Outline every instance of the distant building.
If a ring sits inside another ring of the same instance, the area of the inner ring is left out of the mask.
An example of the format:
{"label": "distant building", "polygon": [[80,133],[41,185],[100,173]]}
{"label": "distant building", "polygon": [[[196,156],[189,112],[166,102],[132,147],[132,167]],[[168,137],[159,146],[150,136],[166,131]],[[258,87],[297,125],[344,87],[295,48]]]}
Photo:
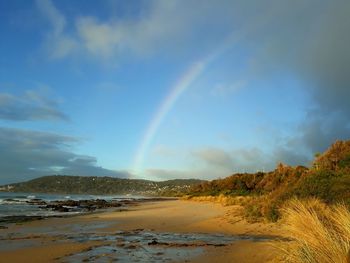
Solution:
{"label": "distant building", "polygon": [[0,191],[8,191],[14,188],[14,186],[8,185],[6,186],[4,186],[0,187]]}

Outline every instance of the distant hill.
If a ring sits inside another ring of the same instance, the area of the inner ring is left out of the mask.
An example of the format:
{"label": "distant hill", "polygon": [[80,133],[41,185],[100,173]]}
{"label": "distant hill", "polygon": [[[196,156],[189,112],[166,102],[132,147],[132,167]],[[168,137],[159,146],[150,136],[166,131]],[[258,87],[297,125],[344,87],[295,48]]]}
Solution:
{"label": "distant hill", "polygon": [[128,194],[152,196],[174,196],[186,194],[190,188],[195,185],[203,182],[203,180],[191,179],[178,179],[158,182],[146,180],[132,179],[123,179],[111,177],[102,177],[92,176],[94,177],[79,176],[53,175],[51,176],[46,176],[34,179],[29,181],[7,185],[0,188],[5,191],[18,192],[45,193],[80,194]]}

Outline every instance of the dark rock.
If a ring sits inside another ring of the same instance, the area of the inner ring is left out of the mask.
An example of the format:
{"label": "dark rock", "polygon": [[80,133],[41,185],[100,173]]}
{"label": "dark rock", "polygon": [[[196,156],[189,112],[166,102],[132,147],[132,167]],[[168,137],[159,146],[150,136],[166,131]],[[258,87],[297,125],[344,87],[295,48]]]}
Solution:
{"label": "dark rock", "polygon": [[56,211],[63,212],[69,212],[70,210],[70,209],[66,207],[61,206],[57,208]]}
{"label": "dark rock", "polygon": [[139,247],[133,244],[130,244],[124,247],[127,249],[135,249]]}
{"label": "dark rock", "polygon": [[151,242],[148,242],[148,245],[157,245],[160,243],[156,240],[152,240]]}
{"label": "dark rock", "polygon": [[37,220],[41,220],[45,218],[46,217],[40,216],[7,216],[0,218],[0,223],[21,223],[31,221]]}
{"label": "dark rock", "polygon": [[115,201],[108,202],[105,200],[101,199],[98,199],[94,200],[70,200],[54,201],[40,207],[40,208],[45,209],[50,209],[55,211],[64,212],[68,212],[74,210],[85,210],[90,212],[99,209],[118,207],[122,206],[123,205],[119,202]]}
{"label": "dark rock", "polygon": [[38,205],[42,206],[47,204],[47,202],[41,199],[32,199],[28,201],[25,202],[31,205]]}

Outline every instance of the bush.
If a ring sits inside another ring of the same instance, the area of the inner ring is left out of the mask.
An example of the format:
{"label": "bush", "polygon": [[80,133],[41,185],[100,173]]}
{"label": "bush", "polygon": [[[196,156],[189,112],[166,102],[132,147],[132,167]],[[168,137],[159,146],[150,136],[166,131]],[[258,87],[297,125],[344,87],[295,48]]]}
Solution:
{"label": "bush", "polygon": [[348,155],[343,158],[345,159],[342,159],[339,163],[339,167],[342,169],[350,168],[350,154],[348,154]]}
{"label": "bush", "polygon": [[276,204],[271,204],[273,205],[268,206],[266,210],[265,211],[264,216],[268,221],[273,222],[277,222],[277,221],[280,217],[280,213],[278,208]]}
{"label": "bush", "polygon": [[255,222],[259,221],[259,219],[263,216],[261,212],[262,209],[260,204],[256,202],[252,203],[250,203],[245,205],[244,208],[244,216],[247,220],[249,222]]}
{"label": "bush", "polygon": [[326,170],[321,170],[303,178],[299,183],[299,187],[295,190],[295,194],[301,198],[310,197],[317,197],[329,202],[334,198],[331,196],[330,190],[333,183],[333,180],[336,175],[332,171]]}
{"label": "bush", "polygon": [[319,198],[328,203],[345,202],[350,202],[350,175],[345,173],[326,170],[319,170],[321,171],[316,171],[309,175],[305,177],[298,183],[298,187],[296,187],[292,193],[300,198],[315,197]]}

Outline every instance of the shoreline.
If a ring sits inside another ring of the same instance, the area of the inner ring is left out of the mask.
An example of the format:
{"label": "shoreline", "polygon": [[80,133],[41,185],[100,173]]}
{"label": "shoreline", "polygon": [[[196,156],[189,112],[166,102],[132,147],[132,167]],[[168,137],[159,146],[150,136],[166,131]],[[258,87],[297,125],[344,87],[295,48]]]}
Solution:
{"label": "shoreline", "polygon": [[172,200],[176,200],[179,198],[167,197],[118,197],[107,201],[103,198],[89,199],[81,199],[77,200],[73,199],[59,200],[52,200],[50,201],[41,199],[34,196],[35,198],[24,201],[20,201],[16,198],[5,198],[4,201],[9,202],[23,203],[29,206],[34,205],[39,206],[34,214],[30,215],[22,214],[4,215],[0,217],[0,229],[6,229],[8,224],[29,222],[39,220],[46,220],[52,218],[63,218],[79,216],[114,211],[121,211],[126,209],[129,207],[143,203],[152,202]]}
{"label": "shoreline", "polygon": [[[0,262],[6,258],[6,262],[20,262],[20,257],[34,260],[29,262],[47,262],[59,258],[63,258],[70,254],[79,252],[103,245],[104,240],[93,240],[90,235],[112,235],[121,231],[142,235],[153,233],[159,235],[163,233],[186,234],[200,234],[212,235],[221,234],[234,237],[238,240],[218,246],[202,245],[200,253],[193,253],[193,258],[190,251],[186,250],[190,257],[186,258],[187,262],[211,262],[215,259],[220,259],[220,262],[267,262],[275,258],[276,252],[270,243],[279,237],[284,236],[278,224],[248,223],[237,214],[239,206],[229,206],[225,207],[219,204],[184,200],[168,200],[141,203],[135,206],[129,207],[126,211],[114,212],[108,211],[82,215],[66,218],[52,218],[45,220],[27,222],[20,225],[12,225],[7,229],[2,230],[2,245],[4,242],[11,243],[12,250],[3,247],[0,251]],[[88,236],[85,241],[75,240],[70,237],[72,233]],[[269,241],[260,238],[267,236]],[[54,254],[47,253],[55,250]],[[39,254],[41,258],[37,259]]]}

